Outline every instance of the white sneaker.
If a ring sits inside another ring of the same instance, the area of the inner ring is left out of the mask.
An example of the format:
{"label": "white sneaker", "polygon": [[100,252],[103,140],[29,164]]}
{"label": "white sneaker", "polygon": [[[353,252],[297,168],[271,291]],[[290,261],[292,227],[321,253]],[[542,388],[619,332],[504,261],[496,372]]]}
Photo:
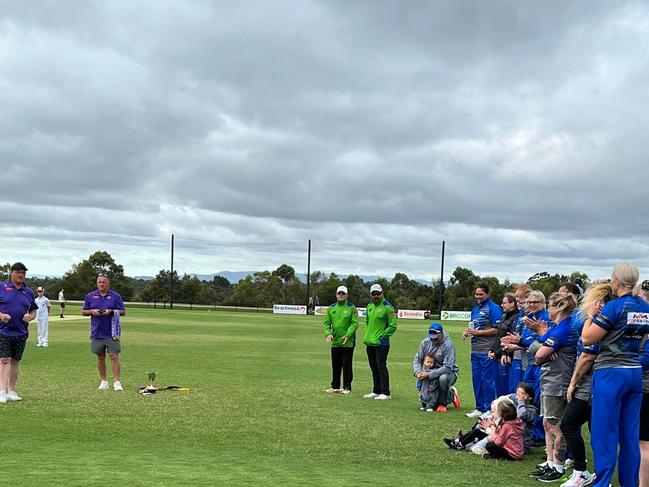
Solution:
{"label": "white sneaker", "polygon": [[331,388],[325,389],[324,393],[325,392],[330,394],[334,394],[342,392],[341,391],[340,389]]}
{"label": "white sneaker", "polygon": [[0,392],[0,404],[6,404],[7,402],[7,393],[5,392]]}
{"label": "white sneaker", "polygon": [[572,459],[566,459],[564,462],[564,469],[571,468],[575,467],[574,466],[574,460]]}
{"label": "white sneaker", "polygon": [[341,394],[351,394],[351,390],[345,389],[344,388],[341,392]]}
{"label": "white sneaker", "polygon": [[372,393],[365,394],[363,397],[363,398],[368,399],[373,399],[379,396],[378,394],[371,392]]}
{"label": "white sneaker", "polygon": [[109,386],[108,381],[104,380],[102,380],[98,388],[100,390],[108,390],[109,388]]}
{"label": "white sneaker", "polygon": [[38,343],[37,342],[36,347],[41,347],[41,345],[42,344]]}
{"label": "white sneaker", "polygon": [[434,412],[436,411],[432,408],[428,408],[427,407],[426,412]]}
{"label": "white sneaker", "polygon": [[465,414],[466,417],[473,418],[478,417],[482,415],[482,412],[477,409],[474,409],[474,410],[470,412]]}
{"label": "white sneaker", "polygon": [[376,400],[387,400],[391,399],[391,396],[389,395],[384,394],[380,394],[373,398]]}
{"label": "white sneaker", "polygon": [[560,487],[584,487],[592,485],[594,481],[594,475],[587,471],[580,472],[575,470],[566,482],[562,483]]}
{"label": "white sneaker", "polygon": [[23,399],[14,391],[9,391],[6,396],[8,402],[9,401],[20,401]]}
{"label": "white sneaker", "polygon": [[49,344],[45,343],[41,345],[41,347],[46,348],[49,346],[47,345]]}
{"label": "white sneaker", "polygon": [[123,388],[120,381],[115,381],[113,385],[115,391],[123,391]]}

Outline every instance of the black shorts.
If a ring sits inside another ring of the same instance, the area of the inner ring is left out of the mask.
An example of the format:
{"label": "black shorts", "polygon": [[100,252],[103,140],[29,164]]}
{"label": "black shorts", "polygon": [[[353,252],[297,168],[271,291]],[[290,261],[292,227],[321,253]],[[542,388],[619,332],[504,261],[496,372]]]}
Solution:
{"label": "black shorts", "polygon": [[65,302],[61,302],[59,303],[61,308],[65,308]]}
{"label": "black shorts", "polygon": [[640,441],[649,441],[649,393],[643,393],[642,405],[640,415]]}
{"label": "black shorts", "polygon": [[17,337],[7,336],[0,334],[0,358],[10,358],[19,361],[22,359],[27,340],[27,335]]}

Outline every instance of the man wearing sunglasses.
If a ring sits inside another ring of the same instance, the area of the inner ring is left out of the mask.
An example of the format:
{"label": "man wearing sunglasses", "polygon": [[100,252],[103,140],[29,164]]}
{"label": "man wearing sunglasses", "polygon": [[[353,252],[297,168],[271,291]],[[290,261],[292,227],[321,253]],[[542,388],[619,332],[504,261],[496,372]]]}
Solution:
{"label": "man wearing sunglasses", "polygon": [[12,401],[20,401],[21,397],[16,394],[16,384],[19,373],[19,365],[23,355],[28,336],[28,325],[36,316],[37,305],[32,290],[25,285],[25,278],[27,269],[23,263],[17,262],[10,267],[10,280],[0,284],[0,405]]}
{"label": "man wearing sunglasses", "polygon": [[[346,286],[342,285],[336,289],[336,296],[337,302],[329,306],[324,321],[324,331],[327,342],[331,343],[332,380],[330,388],[324,391],[328,393],[338,393],[347,394],[351,393],[353,376],[352,362],[355,343],[355,333],[358,327],[358,314],[355,305],[348,301],[348,290]],[[340,387],[341,370],[343,377],[343,388]]]}
{"label": "man wearing sunglasses", "polygon": [[390,347],[390,338],[397,329],[396,311],[389,301],[384,299],[382,287],[378,284],[373,284],[370,289],[372,301],[367,305],[366,323],[364,337],[364,342],[366,346],[368,359],[373,379],[373,391],[363,396],[367,399],[386,400],[391,398],[389,383],[389,374],[387,366],[387,359]]}

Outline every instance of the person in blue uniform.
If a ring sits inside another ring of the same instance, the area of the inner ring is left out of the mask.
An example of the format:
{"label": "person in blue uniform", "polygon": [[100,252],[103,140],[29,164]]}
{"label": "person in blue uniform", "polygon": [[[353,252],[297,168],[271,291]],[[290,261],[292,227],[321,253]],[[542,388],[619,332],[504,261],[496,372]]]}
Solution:
{"label": "person in blue uniform", "polygon": [[593,367],[592,390],[592,423],[591,444],[594,456],[596,479],[593,485],[597,487],[609,486],[617,463],[619,484],[623,487],[637,487],[639,478],[640,458],[639,438],[640,432],[640,413],[643,389],[640,350],[641,341],[649,332],[649,304],[631,293],[639,279],[639,271],[633,263],[621,262],[613,270],[610,283],[613,294],[618,297],[605,305],[599,313],[586,318],[582,332],[582,342],[586,346],[598,343],[600,348]]}
{"label": "person in blue uniform", "polygon": [[487,284],[479,284],[476,289],[474,295],[476,303],[471,313],[471,319],[468,327],[464,332],[464,337],[471,337],[471,353],[472,381],[476,406],[474,410],[465,415],[469,417],[477,417],[490,410],[491,403],[496,397],[495,387],[496,365],[495,361],[489,359],[488,355],[493,339],[497,333],[498,323],[502,318],[502,312],[499,306],[490,299],[490,291]]}

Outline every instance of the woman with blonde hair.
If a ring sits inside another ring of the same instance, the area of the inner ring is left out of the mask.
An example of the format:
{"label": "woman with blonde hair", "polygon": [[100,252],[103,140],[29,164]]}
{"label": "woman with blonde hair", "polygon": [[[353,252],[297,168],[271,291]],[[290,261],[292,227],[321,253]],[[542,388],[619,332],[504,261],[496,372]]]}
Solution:
{"label": "woman with blonde hair", "polygon": [[585,321],[581,338],[586,346],[599,343],[600,349],[593,366],[592,393],[592,425],[591,444],[594,456],[596,474],[595,487],[609,486],[617,463],[619,484],[623,487],[636,486],[639,478],[640,458],[639,440],[643,382],[640,354],[641,339],[649,332],[649,304],[632,293],[639,279],[637,266],[627,262],[621,262],[613,270],[610,283],[613,294],[618,297],[605,305],[600,312],[589,315]]}
{"label": "woman with blonde hair", "polygon": [[[580,337],[577,346],[577,359],[574,371],[567,392],[567,399],[568,403],[563,415],[560,426],[568,448],[573,456],[573,472],[568,480],[561,487],[578,487],[589,485],[593,482],[594,476],[587,469],[585,446],[581,433],[581,427],[591,420],[591,396],[592,366],[599,349],[597,344],[584,346]],[[577,330],[582,328],[585,317],[591,316],[598,311],[613,298],[611,286],[607,283],[601,283],[591,286],[585,293],[577,313],[573,315],[573,321]]]}

